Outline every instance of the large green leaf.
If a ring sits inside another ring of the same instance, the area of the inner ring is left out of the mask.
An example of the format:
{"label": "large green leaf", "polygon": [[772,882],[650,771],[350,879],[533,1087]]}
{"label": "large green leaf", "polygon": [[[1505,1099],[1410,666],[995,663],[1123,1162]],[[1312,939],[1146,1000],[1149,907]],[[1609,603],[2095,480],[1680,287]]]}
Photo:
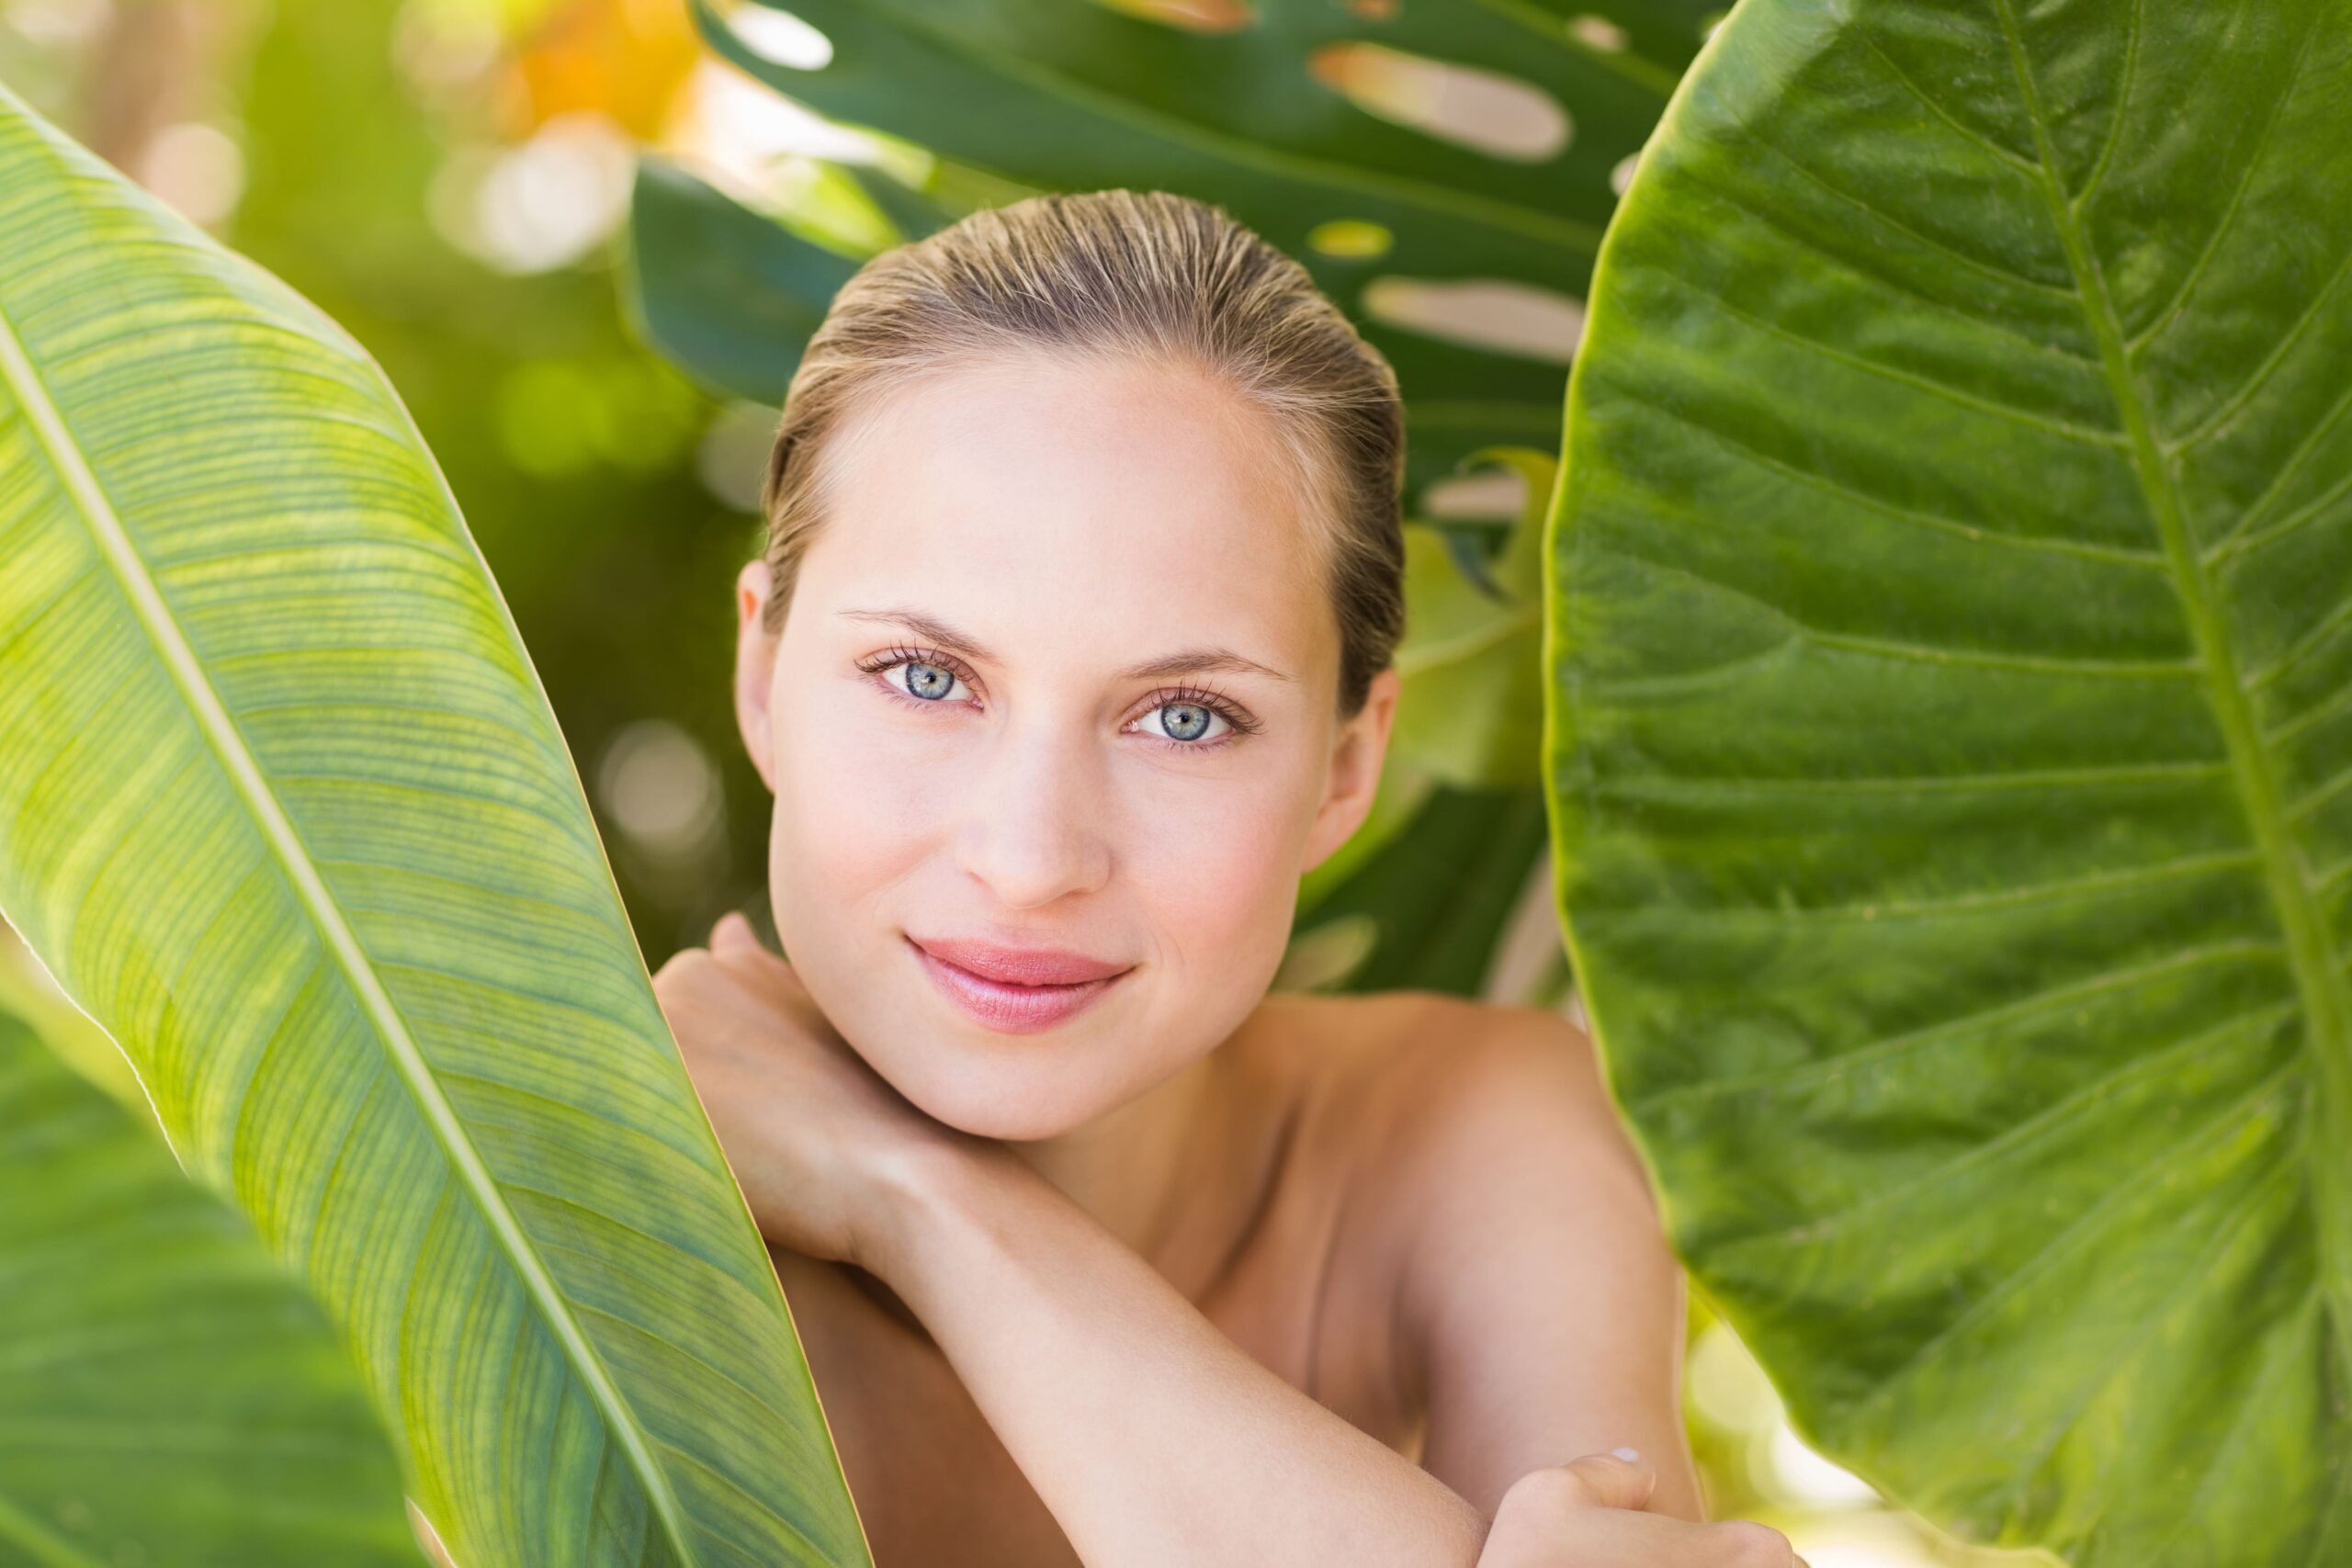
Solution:
{"label": "large green leaf", "polygon": [[[1612,175],[1646,138],[1713,0],[1554,0],[1441,6],[1257,0],[1251,25],[1215,33],[1192,32],[1080,0],[777,0],[828,38],[833,53],[822,68],[798,71],[762,57],[710,0],[693,1],[715,49],[798,101],[1017,183],[1043,189],[1163,188],[1214,202],[1301,261],[1396,367],[1408,402],[1409,485],[1446,476],[1471,449],[1495,442],[1555,446],[1565,366],[1548,354],[1510,352],[1395,324],[1368,302],[1396,279],[1442,284],[1496,281],[1580,298],[1615,197]],[[1493,152],[1374,115],[1327,83],[1338,48],[1367,44],[1455,68],[1507,77],[1566,112],[1568,141],[1547,156]],[[768,308],[752,297],[693,298],[710,264],[666,267],[650,249],[642,286],[656,300],[646,316],[739,310],[755,323]],[[1316,243],[1324,225],[1353,223],[1385,230],[1387,246],[1366,254]],[[701,368],[717,380],[740,372],[741,355],[714,352]],[[783,254],[808,246],[777,230],[763,247]],[[700,333],[669,349],[724,346]],[[783,378],[763,390],[725,383],[780,402]]]}
{"label": "large green leaf", "polygon": [[1799,1431],[1903,1500],[1975,1540],[2046,1545],[2087,1564],[2311,1564],[2352,1562],[2352,29],[2335,1],[1746,0],[1682,85],[1612,230],[1570,400],[1566,499],[1554,524],[1552,777],[1565,917],[1613,1085],[1662,1183],[1676,1243],[1786,1393]]}
{"label": "large green leaf", "polygon": [[153,1132],[51,1054],[24,1021],[0,1011],[0,1563],[11,1568],[91,1568],[134,1562],[151,1568],[254,1568],[418,1563],[393,1452],[322,1312],[259,1244],[247,1219],[186,1179]]}
{"label": "large green leaf", "polygon": [[465,1566],[864,1562],[866,1552],[772,1268],[664,1026],[560,737],[503,601],[404,411],[367,353],[285,286],[213,243],[0,94],[0,907],[73,998],[125,1048],[190,1172],[235,1196],[332,1309],[379,1405],[405,1440],[418,1499]]}

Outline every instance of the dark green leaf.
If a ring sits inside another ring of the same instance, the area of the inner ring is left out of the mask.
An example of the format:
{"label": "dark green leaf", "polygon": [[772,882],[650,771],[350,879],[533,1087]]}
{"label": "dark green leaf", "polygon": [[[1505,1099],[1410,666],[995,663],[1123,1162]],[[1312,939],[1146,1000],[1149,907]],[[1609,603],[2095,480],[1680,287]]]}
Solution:
{"label": "dark green leaf", "polygon": [[1662,1182],[1676,1242],[1783,1391],[1802,1435],[1962,1536],[2120,1568],[2352,1562],[2352,30],[2332,0],[2142,1],[1745,0],[1683,86],[1612,229],[1570,399],[1569,483],[1555,530],[1552,781],[1565,916],[1612,1082]]}
{"label": "dark green leaf", "polygon": [[808,339],[858,262],[795,234],[775,220],[752,211],[673,164],[651,157],[639,160],[632,196],[623,297],[633,328],[647,344],[678,362],[716,392],[780,406]]}
{"label": "dark green leaf", "polygon": [[[1391,323],[1375,305],[1396,283],[1498,281],[1579,299],[1614,199],[1612,172],[1642,145],[1710,7],[1690,0],[1582,6],[1331,4],[1325,0],[1260,0],[1255,24],[1218,35],[1189,32],[1077,0],[797,0],[786,8],[827,35],[834,54],[823,68],[801,72],[762,58],[706,0],[695,0],[698,20],[718,51],[789,96],[839,119],[871,127],[1035,188],[1166,188],[1216,204],[1303,263],[1396,368],[1409,406],[1410,486],[1446,475],[1469,450],[1498,441],[1551,448],[1557,442],[1565,357],[1548,352],[1506,351]],[[1360,44],[1510,79],[1565,112],[1570,132],[1564,149],[1533,158],[1492,152],[1373,115],[1327,83],[1349,57],[1323,52]],[[1391,236],[1388,249],[1372,256],[1326,253],[1314,241],[1323,224],[1374,223]],[[649,268],[648,291],[667,293],[674,285]]]}

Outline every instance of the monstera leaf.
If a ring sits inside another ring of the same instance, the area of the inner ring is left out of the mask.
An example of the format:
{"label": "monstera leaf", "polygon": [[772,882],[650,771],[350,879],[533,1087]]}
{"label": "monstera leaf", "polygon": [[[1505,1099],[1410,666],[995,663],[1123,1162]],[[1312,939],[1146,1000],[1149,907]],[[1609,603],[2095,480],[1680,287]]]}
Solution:
{"label": "monstera leaf", "polygon": [[0,1012],[0,1562],[74,1568],[136,1562],[149,1568],[303,1568],[421,1562],[402,1509],[400,1468],[356,1378],[318,1306],[265,1251],[244,1217],[186,1179],[151,1130],[52,1055],[22,1021]]}
{"label": "monstera leaf", "polygon": [[1965,1537],[2129,1567],[2352,1562],[2352,30],[2333,1],[1745,0],[1679,89],[1611,234],[1569,400],[1568,483],[1552,541],[1552,780],[1564,917],[1613,1086],[1660,1180],[1676,1243],[1781,1386],[1807,1440]]}
{"label": "monstera leaf", "polygon": [[664,1026],[560,734],[501,597],[404,411],[365,351],[277,281],[220,248],[0,94],[0,908],[73,998],[124,1047],[189,1171],[237,1199],[331,1310],[379,1406],[404,1441],[416,1497],[465,1568],[521,1564],[760,1564],[865,1562],[862,1537],[769,1261]]}
{"label": "monstera leaf", "polygon": [[715,392],[780,404],[807,342],[859,264],[741,206],[668,160],[647,156],[638,165],[633,186],[622,299],[628,320],[642,340],[689,370]]}
{"label": "monstera leaf", "polygon": [[[762,49],[763,7],[694,0],[697,20],[718,51],[797,101],[1029,188],[1165,188],[1216,204],[1300,261],[1396,368],[1408,404],[1409,487],[1445,476],[1472,449],[1498,441],[1552,448],[1557,441],[1566,351],[1524,333],[1428,330],[1421,304],[1453,288],[1538,290],[1573,304],[1582,296],[1623,162],[1638,151],[1701,36],[1714,0],[1537,0],[1508,6],[1335,5],[1327,0],[1261,0],[1250,6],[1193,6],[1189,28],[1080,0],[780,0],[777,6],[824,34],[830,58],[815,70],[780,64]],[[655,323],[741,315],[761,346],[766,379],[747,376],[745,346],[707,330],[653,337],[707,379],[761,401],[780,402],[799,349],[773,339],[777,303],[762,288],[699,295],[718,270],[786,281],[803,310],[827,301],[797,288],[828,265],[807,242],[725,215],[726,198],[656,174],[639,186],[639,315]],[[1435,110],[1465,89],[1492,91],[1501,134],[1479,145]],[[679,230],[754,248],[766,259],[732,265],[658,231],[673,220]]]}
{"label": "monstera leaf", "polygon": [[[894,227],[915,238],[967,209],[1037,189],[1166,188],[1216,203],[1299,260],[1396,368],[1408,407],[1407,491],[1412,503],[1495,443],[1550,455],[1556,446],[1571,316],[1623,176],[1715,8],[1714,0],[1544,0],[1498,7],[1279,0],[1233,6],[1023,0],[794,0],[724,6],[697,1],[696,17],[718,51],[803,104],[930,150],[941,161],[921,197],[879,175],[864,180]],[[1308,966],[1371,986],[1433,984],[1475,991],[1501,914],[1543,849],[1536,761],[1541,713],[1535,604],[1482,592],[1461,574],[1458,533],[1412,529],[1410,616],[1419,637],[1399,658],[1417,675],[1375,818],[1302,887],[1303,938],[1311,938],[1322,899],[1378,861],[1380,886],[1361,888],[1340,918],[1373,917],[1378,935],[1348,950],[1372,962]],[[780,403],[808,335],[854,264],[672,165],[650,159],[639,170],[625,294],[642,336],[716,390]],[[803,71],[769,57],[781,10],[825,35],[827,62]],[[1540,132],[1549,114],[1556,135],[1481,144],[1458,133],[1472,122]],[[1555,304],[1553,332],[1541,343],[1517,290],[1538,290]],[[1490,94],[1476,114],[1434,112],[1463,91]],[[1501,877],[1502,903],[1466,879]]]}

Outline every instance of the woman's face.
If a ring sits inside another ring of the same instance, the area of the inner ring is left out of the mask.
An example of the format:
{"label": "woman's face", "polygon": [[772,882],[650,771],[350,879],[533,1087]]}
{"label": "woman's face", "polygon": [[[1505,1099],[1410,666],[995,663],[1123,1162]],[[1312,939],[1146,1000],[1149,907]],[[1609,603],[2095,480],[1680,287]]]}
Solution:
{"label": "woman's face", "polygon": [[909,1100],[935,1119],[980,1136],[1029,1140],[1066,1132],[1142,1093],[1226,1039],[1261,1000],[1284,950],[1301,874],[1343,842],[1369,808],[1389,729],[1397,677],[1385,671],[1354,720],[1336,716],[1339,638],[1318,558],[1262,415],[1198,374],[1158,365],[1026,361],[958,372],[898,391],[838,434],[832,506],[805,555],[782,633],[760,631],[768,571],[754,560],[739,581],[738,712],[751,753],[775,795],[768,871],[778,937],[812,996],[850,1043]]}

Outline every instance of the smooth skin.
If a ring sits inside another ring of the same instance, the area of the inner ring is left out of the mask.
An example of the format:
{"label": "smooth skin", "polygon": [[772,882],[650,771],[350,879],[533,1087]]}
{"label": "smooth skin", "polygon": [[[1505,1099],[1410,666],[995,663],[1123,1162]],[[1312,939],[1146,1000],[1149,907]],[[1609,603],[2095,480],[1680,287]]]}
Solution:
{"label": "smooth skin", "polygon": [[[738,722],[775,803],[768,872],[781,959],[736,914],[655,976],[655,988],[776,1265],[879,1565],[1347,1563],[1363,1568],[1789,1568],[1786,1538],[1753,1521],[1707,1523],[1678,1406],[1685,1301],[1652,1195],[1582,1032],[1561,1016],[1417,992],[1318,998],[1271,992],[1304,874],[1342,843],[1370,809],[1398,696],[1392,671],[1351,719],[1336,713],[1340,642],[1296,473],[1265,416],[1189,367],[1032,356],[959,369],[900,389],[838,434],[830,512],[806,555],[782,632],[762,629],[769,570],[754,560],[738,580]],[[909,937],[1065,947],[1130,967],[1087,1009],[1040,1032],[1005,1033],[965,1012],[934,984]]]}

